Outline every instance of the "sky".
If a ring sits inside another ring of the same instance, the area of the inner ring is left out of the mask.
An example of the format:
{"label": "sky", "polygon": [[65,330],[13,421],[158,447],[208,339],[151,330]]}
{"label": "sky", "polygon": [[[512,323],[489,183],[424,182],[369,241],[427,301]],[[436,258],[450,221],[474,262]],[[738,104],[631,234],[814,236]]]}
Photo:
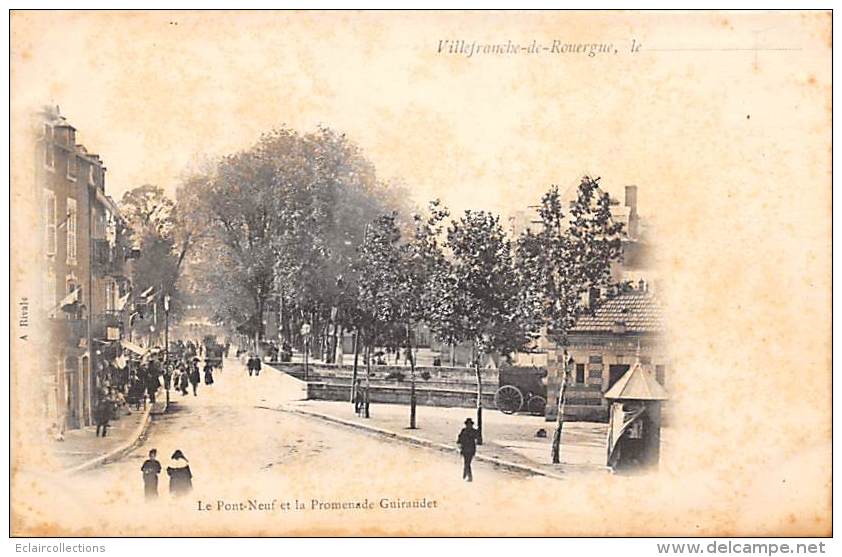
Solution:
{"label": "sky", "polygon": [[[704,55],[659,50],[713,45],[730,47],[795,45],[785,37],[794,20],[730,15],[563,13],[391,13],[19,13],[13,19],[13,77],[27,102],[59,105],[88,149],[101,154],[108,167],[108,191],[117,198],[132,187],[150,183],[174,192],[182,176],[204,161],[250,147],[264,131],[285,124],[303,133],[323,124],[347,134],[374,163],[381,178],[406,184],[420,205],[437,196],[456,209],[485,208],[506,214],[535,203],[550,184],[573,187],[583,175],[601,176],[607,190],[620,194],[623,185],[637,184],[642,208],[678,177],[668,166],[687,153],[688,134],[724,110],[743,111],[711,98],[710,78],[730,81],[730,87],[740,87],[740,74],[752,68],[754,52],[720,52]],[[612,52],[591,57],[583,53],[549,53],[500,56],[448,54],[446,46],[460,40],[485,44],[608,44]],[[631,53],[633,40],[651,51]],[[680,25],[684,31],[678,36],[671,30]]]}
{"label": "sky", "polygon": [[[601,185],[622,201],[623,185],[638,185],[639,211],[655,229],[671,231],[701,226],[741,198],[750,201],[759,175],[768,180],[799,179],[792,161],[811,162],[823,154],[794,138],[819,132],[830,108],[826,18],[822,13],[652,12],[473,12],[198,12],[16,12],[12,19],[12,120],[45,103],[57,105],[78,131],[78,141],[102,156],[108,169],[106,190],[116,199],[133,186],[155,184],[174,194],[182,177],[205,162],[252,146],[263,132],[285,124],[304,134],[322,124],[348,135],[374,164],[381,179],[403,184],[419,207],[438,197],[453,210],[488,209],[504,216],[523,215],[552,184],[571,191],[583,175],[602,177]],[[520,45],[525,52],[505,55],[479,54],[476,45]],[[531,54],[532,44],[551,49]]]}
{"label": "sky", "polygon": [[[630,52],[632,38],[650,49],[711,44],[711,33],[734,45],[751,46],[758,23],[747,20],[736,29],[717,15],[693,18],[686,37],[668,34],[669,26],[690,22],[680,14],[631,18],[621,14],[523,14],[347,13],[338,14],[20,13],[13,21],[13,73],[29,102],[55,104],[77,128],[79,140],[107,161],[109,191],[118,197],[127,189],[150,182],[173,192],[183,174],[201,162],[251,146],[263,131],[286,124],[304,133],[322,124],[346,133],[374,163],[381,177],[407,184],[420,204],[436,196],[457,208],[478,207],[507,212],[517,205],[532,204],[551,183],[567,189],[585,174],[601,176],[606,187],[619,193],[626,184],[639,184],[642,204],[669,179],[657,159],[673,156],[675,124],[688,115],[683,112],[706,100],[683,80],[667,81],[677,73],[706,69],[684,53]],[[501,44],[608,44],[617,54],[551,53],[493,56],[440,53],[445,40]],[[724,55],[751,68],[753,53]],[[702,42],[692,40],[693,32],[707,34]]]}

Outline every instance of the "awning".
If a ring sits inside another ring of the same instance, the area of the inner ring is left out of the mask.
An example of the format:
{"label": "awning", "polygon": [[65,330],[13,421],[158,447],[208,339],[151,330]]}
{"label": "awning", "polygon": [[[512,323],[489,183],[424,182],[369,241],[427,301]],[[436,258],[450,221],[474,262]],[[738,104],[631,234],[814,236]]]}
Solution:
{"label": "awning", "polygon": [[141,357],[145,356],[147,354],[148,350],[138,345],[126,340],[122,340],[121,343],[122,347],[128,350]]}

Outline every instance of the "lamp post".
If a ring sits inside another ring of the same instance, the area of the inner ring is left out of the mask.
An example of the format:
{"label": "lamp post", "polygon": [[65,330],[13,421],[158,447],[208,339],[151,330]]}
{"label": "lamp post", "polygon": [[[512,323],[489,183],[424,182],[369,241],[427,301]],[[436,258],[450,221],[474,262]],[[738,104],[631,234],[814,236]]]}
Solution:
{"label": "lamp post", "polygon": [[165,314],[165,329],[164,336],[165,348],[164,346],[165,354],[165,362],[168,363],[169,359],[169,321],[170,299],[170,295],[164,295],[163,302]]}
{"label": "lamp post", "polygon": [[[165,345],[164,350],[164,359],[165,373],[167,373],[167,368],[169,365],[169,319],[170,297],[168,294],[163,297],[163,303],[165,314],[165,322],[164,341]],[[169,381],[165,381],[166,408],[168,408],[170,400],[170,386]]]}

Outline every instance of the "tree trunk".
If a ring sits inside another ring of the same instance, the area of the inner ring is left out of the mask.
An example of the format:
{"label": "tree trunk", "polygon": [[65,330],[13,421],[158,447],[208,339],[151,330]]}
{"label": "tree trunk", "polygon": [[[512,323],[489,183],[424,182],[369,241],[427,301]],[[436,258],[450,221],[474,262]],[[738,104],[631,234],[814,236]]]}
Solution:
{"label": "tree trunk", "polygon": [[483,434],[482,411],[482,380],[480,367],[479,354],[476,354],[474,361],[477,385],[477,445],[483,445]]}
{"label": "tree trunk", "polygon": [[565,351],[563,354],[562,375],[559,387],[557,406],[557,423],[553,438],[552,449],[552,460],[553,464],[560,464],[560,457],[561,437],[563,425],[563,420],[565,408],[567,380],[567,356]]}
{"label": "tree trunk", "polygon": [[370,387],[371,365],[371,345],[367,343],[366,348],[365,365],[366,363],[366,384],[364,402],[364,418],[370,418]]}
{"label": "tree trunk", "polygon": [[259,351],[259,343],[263,338],[263,315],[265,304],[264,297],[259,295],[257,301],[257,312],[256,337],[258,344],[257,348]]}
{"label": "tree trunk", "polygon": [[309,321],[311,329],[311,333],[310,337],[308,341],[309,345],[309,350],[311,357],[314,352],[318,341],[318,326],[315,309],[310,311]]}
{"label": "tree trunk", "polygon": [[352,376],[351,401],[354,405],[356,400],[358,360],[358,344],[359,330],[357,327],[354,332],[353,346],[354,354]]}
{"label": "tree trunk", "polygon": [[284,300],[283,293],[282,291],[279,297],[279,319],[280,335],[282,340],[282,344],[289,341],[287,322],[287,317],[286,312],[284,306]]}
{"label": "tree trunk", "polygon": [[449,345],[450,351],[450,365],[451,367],[455,367],[455,357],[456,347],[454,343],[450,343]]}
{"label": "tree trunk", "polygon": [[330,323],[326,321],[322,329],[321,358],[323,362],[328,363],[329,357],[329,341],[330,331],[329,333]]}
{"label": "tree trunk", "polygon": [[340,338],[339,329],[339,324],[334,320],[333,329],[333,337],[331,349],[329,356],[331,363],[337,364],[338,363],[341,367],[342,362],[337,362],[338,343]]}
{"label": "tree trunk", "polygon": [[411,373],[410,377],[411,381],[410,386],[410,422],[409,429],[416,429],[416,385],[415,362],[415,355],[412,349],[412,346],[410,332],[410,324],[407,322],[407,348],[409,352],[410,358]]}

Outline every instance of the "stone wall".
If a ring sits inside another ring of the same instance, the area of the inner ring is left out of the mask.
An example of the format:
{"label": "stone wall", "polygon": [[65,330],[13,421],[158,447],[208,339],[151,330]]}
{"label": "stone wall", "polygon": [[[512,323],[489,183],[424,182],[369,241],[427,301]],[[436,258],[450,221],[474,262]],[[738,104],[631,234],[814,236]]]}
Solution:
{"label": "stone wall", "polygon": [[[418,405],[428,406],[476,408],[476,390],[435,389],[418,386],[416,390],[416,400]],[[317,400],[350,401],[351,397],[351,385],[323,382],[308,382],[307,387],[308,399]],[[409,385],[403,386],[372,385],[370,393],[370,402],[375,403],[410,404],[410,389]],[[483,391],[483,406],[490,409],[494,409],[494,399],[493,392]]]}
{"label": "stone wall", "polygon": [[[477,392],[475,370],[466,368],[436,367],[417,367],[416,372],[416,400],[418,405],[475,408]],[[308,365],[307,382],[308,398],[316,400],[350,400],[353,381],[353,371],[351,367],[320,363]],[[378,365],[371,368],[371,402],[410,404],[410,368],[406,366],[388,366]],[[482,380],[483,406],[494,409],[494,395],[499,386],[499,375],[497,370],[483,369],[481,373]],[[276,363],[269,365],[298,379],[304,380],[304,363]],[[365,367],[359,366],[357,376],[362,386],[366,384]]]}
{"label": "stone wall", "polygon": [[[416,367],[416,385],[443,388],[457,387],[475,390],[476,378],[474,369],[459,367]],[[353,373],[351,366],[318,363],[308,365],[308,380],[317,382],[352,381]],[[373,383],[395,385],[410,384],[410,366],[372,365],[371,370],[371,379]],[[299,379],[304,378],[304,364],[299,362],[289,363],[272,362],[272,366]],[[480,369],[484,389],[493,385],[495,392],[499,385],[499,372],[493,369]],[[360,365],[357,372],[357,379],[365,380],[366,374],[365,366]]]}
{"label": "stone wall", "polygon": [[[431,406],[472,408],[476,406],[476,379],[474,370],[466,368],[434,367],[417,367],[416,372],[416,400],[419,405]],[[316,400],[351,401],[352,369],[348,366],[318,363],[309,365],[307,384],[308,399]],[[410,396],[409,366],[372,366],[371,391],[371,403],[386,403],[409,404]],[[606,422],[608,418],[607,407],[598,386],[572,386],[568,392],[568,401],[565,407],[565,419],[573,421],[595,421]],[[495,410],[494,395],[499,387],[499,374],[497,370],[485,369],[481,371],[483,382],[483,407]],[[270,365],[303,381],[304,375],[303,363],[273,363]],[[547,404],[548,421],[556,418],[555,393],[551,386],[547,397],[551,402]],[[358,373],[361,385],[365,385],[365,368],[360,366]],[[404,379],[398,379],[395,374],[402,374]]]}

